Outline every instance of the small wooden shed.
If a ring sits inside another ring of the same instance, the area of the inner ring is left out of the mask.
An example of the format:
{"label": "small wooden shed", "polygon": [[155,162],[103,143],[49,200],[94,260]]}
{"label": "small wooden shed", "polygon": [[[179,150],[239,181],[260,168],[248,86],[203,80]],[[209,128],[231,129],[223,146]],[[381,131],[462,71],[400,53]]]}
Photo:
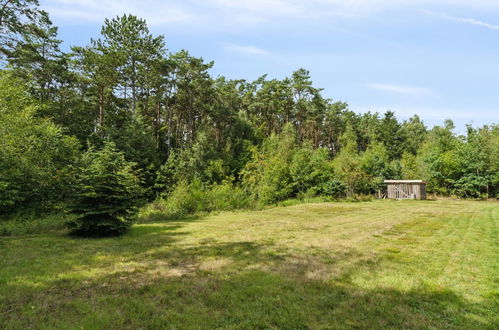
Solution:
{"label": "small wooden shed", "polygon": [[421,180],[385,180],[384,183],[387,184],[387,197],[394,199],[417,199],[426,200],[426,183]]}

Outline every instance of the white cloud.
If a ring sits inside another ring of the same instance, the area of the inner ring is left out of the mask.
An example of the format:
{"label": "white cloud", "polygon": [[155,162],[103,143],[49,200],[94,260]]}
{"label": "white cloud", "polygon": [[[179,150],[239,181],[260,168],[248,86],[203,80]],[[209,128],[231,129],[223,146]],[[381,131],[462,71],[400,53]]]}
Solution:
{"label": "white cloud", "polygon": [[[499,1],[495,0],[379,0],[263,0],[186,0],[182,1],[166,0],[42,0],[42,6],[56,19],[65,23],[77,23],[87,21],[101,21],[107,17],[112,17],[126,13],[131,13],[144,18],[152,25],[180,24],[196,25],[206,28],[233,26],[252,26],[279,19],[286,19],[295,22],[302,20],[311,21],[340,17],[362,16],[387,10],[418,10],[422,8],[432,9],[437,6],[452,8],[488,10],[499,9]],[[471,19],[464,19],[467,23],[487,26],[487,23]]]}
{"label": "white cloud", "polygon": [[458,108],[427,106],[416,106],[404,104],[380,105],[368,106],[351,104],[350,109],[356,112],[365,113],[369,111],[382,114],[389,110],[394,112],[398,119],[407,119],[416,114],[422,119],[424,123],[430,127],[437,125],[442,125],[445,119],[450,119],[454,121],[458,133],[465,134],[465,125],[470,123],[475,127],[493,123],[498,123],[497,113],[498,109],[488,108]]}
{"label": "white cloud", "polygon": [[360,105],[358,106],[352,105],[350,109],[363,113],[369,111],[383,113],[389,110],[404,118],[408,118],[416,114],[423,119],[441,120],[449,118],[459,120],[469,120],[488,121],[489,123],[497,121],[497,109],[486,109],[482,108],[478,109],[441,107],[423,106],[418,106],[399,104],[395,104],[391,105],[378,105],[370,106]]}
{"label": "white cloud", "polygon": [[259,14],[265,17],[273,17],[316,18],[328,16],[360,16],[382,11],[396,9],[417,9],[422,7],[443,6],[448,6],[464,8],[485,9],[499,8],[499,1],[495,0],[416,0],[254,0],[250,1],[246,0],[205,0],[204,3],[219,9],[229,10],[233,12],[246,12],[247,15]]}
{"label": "white cloud", "polygon": [[255,46],[249,45],[238,45],[230,44],[225,46],[226,49],[231,51],[245,54],[256,55],[268,55],[271,53],[270,52],[264,49]]}
{"label": "white cloud", "polygon": [[499,30],[499,25],[496,25],[481,21],[476,19],[470,18],[464,18],[452,16],[448,15],[444,13],[439,13],[428,11],[422,11],[425,13],[433,16],[437,16],[448,20],[469,24],[476,25],[496,30]]}
{"label": "white cloud", "polygon": [[228,0],[209,0],[205,2],[214,7],[229,10],[250,12],[263,14],[266,15],[293,16],[299,14],[303,7],[303,5],[296,1],[282,0],[254,0],[250,1]]}
{"label": "white cloud", "polygon": [[418,97],[419,96],[431,96],[433,97],[437,95],[434,91],[426,88],[418,87],[403,86],[394,84],[377,83],[367,84],[369,88],[385,92],[400,94],[414,96]]}
{"label": "white cloud", "polygon": [[194,23],[198,18],[198,14],[187,6],[170,1],[148,0],[132,0],[128,1],[112,0],[42,0],[42,6],[51,16],[66,24],[75,24],[91,22],[97,22],[102,23],[105,18],[112,18],[118,15],[127,14],[133,14],[147,20],[148,24],[153,25],[162,25],[176,23]]}

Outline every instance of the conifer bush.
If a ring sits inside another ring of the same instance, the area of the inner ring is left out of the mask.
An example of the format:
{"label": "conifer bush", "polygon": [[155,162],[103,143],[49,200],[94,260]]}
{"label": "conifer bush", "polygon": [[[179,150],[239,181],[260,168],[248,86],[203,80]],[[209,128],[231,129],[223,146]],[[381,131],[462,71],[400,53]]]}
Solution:
{"label": "conifer bush", "polygon": [[103,236],[123,234],[133,223],[142,200],[143,191],[140,178],[134,169],[135,164],[125,160],[123,153],[117,151],[114,143],[106,143],[102,149],[97,151],[91,149],[84,154],[71,209],[71,213],[76,214],[75,218],[68,222],[68,226],[74,234],[90,236]]}

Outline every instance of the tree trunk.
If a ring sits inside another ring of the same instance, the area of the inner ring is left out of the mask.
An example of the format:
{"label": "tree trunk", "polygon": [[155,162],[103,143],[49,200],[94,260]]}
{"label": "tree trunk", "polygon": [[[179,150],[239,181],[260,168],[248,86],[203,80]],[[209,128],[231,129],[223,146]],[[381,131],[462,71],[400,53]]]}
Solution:
{"label": "tree trunk", "polygon": [[104,124],[104,87],[102,87],[100,88],[99,99],[99,124],[98,124],[100,132],[102,133]]}
{"label": "tree trunk", "polygon": [[160,140],[159,142],[160,136],[160,104],[158,101],[156,108],[156,118],[155,122],[156,130],[156,149],[160,150],[159,149],[160,145]]}

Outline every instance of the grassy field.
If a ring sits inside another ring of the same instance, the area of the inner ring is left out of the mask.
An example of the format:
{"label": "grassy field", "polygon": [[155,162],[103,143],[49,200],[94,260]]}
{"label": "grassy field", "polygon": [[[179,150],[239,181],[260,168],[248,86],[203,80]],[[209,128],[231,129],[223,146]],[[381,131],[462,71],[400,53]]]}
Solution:
{"label": "grassy field", "polygon": [[292,328],[296,329],[345,328],[498,328],[499,294],[499,202],[440,201],[380,201],[356,203],[305,204],[258,211],[227,213],[176,221],[137,224],[122,238],[86,239],[69,237],[63,232],[29,236],[0,238],[0,328],[106,328]]}

